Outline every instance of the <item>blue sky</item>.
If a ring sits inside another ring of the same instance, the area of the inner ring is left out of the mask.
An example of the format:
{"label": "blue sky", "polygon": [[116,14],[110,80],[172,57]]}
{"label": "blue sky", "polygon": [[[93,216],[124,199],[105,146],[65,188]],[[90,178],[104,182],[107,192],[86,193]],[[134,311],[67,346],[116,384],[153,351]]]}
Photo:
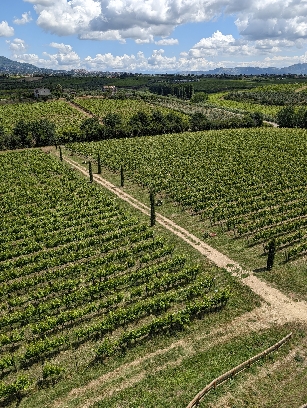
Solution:
{"label": "blue sky", "polygon": [[206,70],[221,66],[226,67],[254,65],[262,67],[271,66],[281,67],[307,61],[307,0],[124,0],[2,0],[0,15],[0,54],[17,61],[31,63],[37,66],[55,69],[76,69],[142,72],[171,72],[197,70]]}

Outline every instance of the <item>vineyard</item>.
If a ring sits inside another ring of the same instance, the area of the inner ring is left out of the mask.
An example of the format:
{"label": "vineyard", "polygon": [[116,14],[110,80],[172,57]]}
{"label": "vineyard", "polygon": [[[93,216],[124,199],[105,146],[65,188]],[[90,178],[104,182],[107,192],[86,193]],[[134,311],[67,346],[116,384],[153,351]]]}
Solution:
{"label": "vineyard", "polygon": [[94,361],[100,362],[162,333],[172,334],[182,329],[195,318],[219,309],[227,303],[229,291],[216,283],[212,273],[215,269],[205,264],[192,264],[186,256],[175,253],[173,245],[155,235],[154,230],[138,221],[95,185],[83,179],[52,156],[37,150],[25,150],[21,152],[0,154],[0,160],[2,172],[1,195],[1,216],[0,293],[1,299],[0,322],[0,368],[1,372],[0,397],[4,404],[12,398],[20,398],[25,390],[32,391],[41,387],[47,387],[77,369],[84,369]]}
{"label": "vineyard", "polygon": [[71,106],[64,101],[52,101],[50,102],[38,102],[29,104],[21,103],[17,104],[1,105],[0,108],[0,122],[6,131],[10,132],[19,120],[30,121],[42,119],[47,119],[55,124],[57,132],[60,136],[64,131],[78,131],[80,125],[85,118],[86,120],[86,115]]}
{"label": "vineyard", "polygon": [[240,117],[241,115],[222,108],[217,108],[213,105],[205,104],[192,104],[186,101],[181,100],[176,98],[169,98],[169,97],[146,95],[148,99],[152,104],[170,109],[181,112],[188,115],[192,115],[197,112],[204,114],[209,120],[214,121],[227,121],[227,120]]}
{"label": "vineyard", "polygon": [[[107,115],[116,113],[124,118],[127,123],[131,117],[138,112],[141,111],[147,114],[151,114],[153,110],[153,105],[142,100],[131,99],[121,100],[112,99],[92,98],[78,98],[74,101],[91,113],[101,119],[103,119]],[[172,109],[162,107],[160,110],[163,114],[171,113]],[[188,118],[183,113],[182,117],[187,121]]]}
{"label": "vineyard", "polygon": [[228,93],[222,92],[224,93],[218,93],[209,95],[209,102],[214,105],[220,107],[232,110],[235,112],[258,112],[262,113],[267,120],[275,120],[277,114],[280,109],[280,106],[272,105],[263,105],[259,103],[255,103],[250,101],[251,100],[246,101],[242,101],[226,99]]}
{"label": "vineyard", "polygon": [[306,86],[302,83],[297,83],[295,84],[275,84],[257,87],[250,90],[244,90],[228,92],[216,93],[209,96],[209,101],[213,104],[226,108],[241,111],[255,112],[256,111],[261,112],[268,119],[275,120],[278,112],[282,106],[305,106],[307,101]]}
{"label": "vineyard", "polygon": [[307,177],[305,169],[307,164],[307,151],[306,134],[303,130],[275,129],[263,129],[213,131],[181,134],[176,136],[166,135],[153,138],[141,138],[137,140],[108,141],[88,144],[72,144],[68,147],[77,153],[95,158],[99,152],[102,163],[112,170],[117,170],[122,164],[129,178],[143,187],[152,188],[189,212],[199,215],[205,229],[209,231],[222,229],[231,240],[243,239],[246,247],[261,245],[258,256],[266,252],[268,243],[275,238],[277,251],[282,254],[283,261],[287,262],[307,254],[307,211],[306,194]]}

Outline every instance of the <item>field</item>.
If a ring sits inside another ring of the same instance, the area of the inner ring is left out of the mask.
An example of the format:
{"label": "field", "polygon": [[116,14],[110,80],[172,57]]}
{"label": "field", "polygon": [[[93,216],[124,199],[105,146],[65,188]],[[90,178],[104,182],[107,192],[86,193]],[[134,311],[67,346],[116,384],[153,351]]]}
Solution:
{"label": "field", "polygon": [[56,124],[57,133],[60,134],[67,130],[78,131],[80,124],[87,116],[71,106],[65,101],[52,101],[50,102],[22,103],[16,104],[0,105],[0,122],[4,127],[7,132],[11,131],[19,120],[29,121],[43,119],[47,119]]}
{"label": "field", "polygon": [[[135,114],[140,111],[144,112],[147,114],[151,114],[154,108],[153,105],[142,100],[129,99],[123,100],[117,100],[97,98],[78,98],[74,101],[94,115],[101,119],[108,114],[113,113],[118,114],[123,117],[125,122],[128,122],[131,117]],[[171,113],[173,109],[165,107],[159,107],[158,109],[164,114]],[[187,120],[187,116],[182,113],[182,117]]]}
{"label": "field", "polygon": [[[61,388],[66,387],[66,381],[76,383],[75,371],[83,373],[96,362],[106,370],[105,361],[122,360],[124,351],[128,353],[137,345],[143,346],[167,335],[166,339],[179,334],[182,329],[203,317],[208,326],[231,319],[257,305],[257,298],[226,274],[203,260],[195,262],[186,250],[175,244],[140,221],[94,184],[88,182],[51,155],[35,150],[27,150],[20,152],[0,154],[2,176],[1,191],[1,257],[0,261],[1,299],[0,368],[1,372],[0,395],[8,404],[27,390],[28,394],[40,399],[50,387],[60,380]],[[36,403],[25,402],[25,406],[34,407]]]}
{"label": "field", "polygon": [[267,120],[275,120],[277,114],[280,109],[280,106],[267,106],[260,104],[250,102],[242,101],[236,101],[223,98],[228,94],[224,92],[222,93],[218,93],[209,95],[209,102],[214,105],[233,110],[236,112],[261,112]]}
{"label": "field", "polygon": [[116,140],[87,144],[74,144],[69,146],[73,151],[96,158],[99,151],[103,165],[116,172],[122,164],[127,177],[144,189],[153,188],[165,202],[165,206],[158,210],[174,213],[174,204],[194,217],[184,217],[193,229],[203,238],[226,253],[232,256],[248,268],[256,269],[261,272],[266,265],[268,243],[275,238],[277,251],[275,272],[262,274],[265,278],[271,280],[284,289],[306,299],[306,270],[305,263],[307,247],[307,207],[305,202],[306,176],[305,172],[307,152],[306,133],[301,130],[277,129],[263,129],[213,131],[181,134],[174,136],[169,135],[117,141]]}
{"label": "field", "polygon": [[295,83],[293,84],[273,84],[264,86],[256,87],[250,90],[234,90],[230,92],[226,92],[216,93],[209,95],[209,102],[225,108],[241,111],[255,112],[255,111],[263,113],[266,119],[275,120],[278,112],[284,105],[297,106],[305,105],[307,100],[305,83]]}
{"label": "field", "polygon": [[[292,331],[292,337],[284,346],[210,392],[199,407],[266,407],[295,408],[307,402],[307,338],[306,334],[307,298],[307,211],[306,192],[307,138],[304,129],[261,128],[195,132],[107,140],[88,143],[72,143],[62,146],[63,162],[56,146],[0,153],[1,178],[0,191],[1,218],[0,225],[0,406],[27,408],[185,408],[198,391],[217,377],[275,343]],[[179,111],[183,117],[200,111],[212,120],[227,120],[245,111],[260,111],[273,120],[280,107],[279,95],[293,102],[306,97],[305,82],[256,87],[256,81],[205,80],[193,83],[198,87],[207,86],[209,92],[219,86],[229,94],[210,94],[210,103],[202,105],[165,97],[141,100],[108,100],[100,98],[75,98],[76,102],[93,115],[103,119],[106,114],[117,112],[126,121],[139,110],[150,114],[157,109],[164,113]],[[64,101],[0,106],[0,118],[7,131],[11,131],[17,121],[46,118],[56,123],[58,135],[68,130],[79,132],[81,122],[89,116]],[[120,199],[101,186],[98,173],[98,152],[103,177],[119,187],[122,169],[125,184],[116,191],[130,194],[149,207],[149,190],[154,191],[157,211],[196,236],[194,248],[159,222],[150,228],[150,218]],[[222,268],[218,268],[201,253],[199,239],[231,258]],[[276,248],[273,270],[266,270],[269,247],[273,240]],[[244,267],[241,272],[233,269],[231,259]],[[94,183],[89,180],[89,160],[94,174]],[[74,160],[83,174],[69,166]]]}
{"label": "field", "polygon": [[214,120],[222,121],[226,121],[237,116],[239,115],[232,112],[226,109],[220,108],[206,104],[193,104],[183,100],[174,97],[170,98],[171,97],[156,96],[152,97],[151,94],[148,98],[152,104],[170,109],[184,113],[188,115],[191,115],[197,112],[202,112],[209,120],[216,121]]}

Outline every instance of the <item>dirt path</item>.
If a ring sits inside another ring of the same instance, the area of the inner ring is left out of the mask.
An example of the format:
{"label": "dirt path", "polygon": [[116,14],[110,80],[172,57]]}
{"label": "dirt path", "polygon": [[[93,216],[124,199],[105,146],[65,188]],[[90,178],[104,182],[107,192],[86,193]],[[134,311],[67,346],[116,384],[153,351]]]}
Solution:
{"label": "dirt path", "polygon": [[70,106],[87,116],[87,117],[92,118],[93,116],[93,115],[89,113],[85,110],[84,110],[79,106],[76,104],[69,101],[66,101]]}
{"label": "dirt path", "polygon": [[[200,333],[199,336],[174,342],[168,347],[156,351],[129,363],[125,364],[114,370],[105,374],[82,387],[71,390],[65,398],[53,402],[49,407],[56,408],[63,408],[72,407],[89,408],[96,403],[110,397],[115,393],[128,388],[141,381],[154,372],[165,370],[169,367],[179,367],[183,359],[210,348],[214,345],[222,344],[229,340],[243,335],[247,333],[254,332],[271,327],[274,324],[283,324],[290,321],[299,321],[307,323],[307,302],[294,302],[279,291],[261,280],[251,272],[243,270],[240,265],[199,239],[195,236],[169,219],[160,214],[156,214],[156,221],[164,227],[182,239],[218,266],[224,268],[233,275],[240,278],[242,283],[249,287],[265,301],[262,306],[236,318],[231,322],[212,330],[210,333]],[[95,174],[93,177],[95,181],[115,194],[146,215],[150,216],[150,208],[140,202],[100,176]],[[167,352],[178,349],[178,356],[169,362],[157,364],[155,358],[162,362],[161,356],[167,357]],[[89,172],[83,167],[69,158],[64,156],[64,160],[87,177]]]}
{"label": "dirt path", "polygon": [[[279,291],[261,280],[250,271],[243,270],[239,264],[204,242],[192,234],[169,219],[157,213],[156,216],[156,221],[161,225],[182,239],[219,267],[224,268],[233,275],[238,277],[242,277],[241,281],[256,293],[266,302],[278,311],[279,315],[285,317],[288,321],[299,320],[307,323],[307,303],[302,301],[300,302],[295,302]],[[150,216],[150,208],[145,205],[98,175],[95,174],[93,177],[96,182],[111,191],[119,197],[146,215]],[[69,158],[65,157],[65,161],[88,177],[88,171],[83,167]]]}
{"label": "dirt path", "polygon": [[275,128],[279,127],[280,126],[276,123],[271,121],[268,121],[264,120],[263,122],[271,125]]}
{"label": "dirt path", "polygon": [[[85,115],[90,118],[94,118],[95,116],[95,115],[89,112],[85,109],[84,109],[79,105],[76,103],[69,101],[66,102],[72,107]],[[103,123],[100,119],[99,122],[102,126],[103,124]]]}
{"label": "dirt path", "polygon": [[302,87],[295,90],[296,93],[300,92],[306,89],[307,87],[307,86],[302,86]]}

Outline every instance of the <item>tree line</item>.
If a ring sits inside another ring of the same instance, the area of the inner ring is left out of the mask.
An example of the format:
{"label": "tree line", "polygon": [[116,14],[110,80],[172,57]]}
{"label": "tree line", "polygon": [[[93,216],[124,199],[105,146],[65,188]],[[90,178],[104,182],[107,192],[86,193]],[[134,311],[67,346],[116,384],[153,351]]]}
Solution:
{"label": "tree line", "polygon": [[175,96],[181,99],[191,99],[194,93],[194,88],[192,84],[188,83],[179,84],[167,83],[168,84],[162,83],[157,83],[149,86],[150,93],[151,92],[160,95],[165,96],[170,95]]}
{"label": "tree line", "polygon": [[186,131],[197,131],[215,129],[236,128],[262,126],[262,116],[258,113],[254,113],[235,116],[227,120],[210,120],[207,116],[200,112],[196,112],[189,116],[176,112],[171,112],[164,113],[158,109],[148,113],[143,111],[139,111],[132,115],[128,120],[118,113],[109,113],[103,117],[101,121],[95,117],[86,119],[82,122],[78,131],[67,130],[60,135],[57,134],[55,124],[46,119],[35,120],[31,121],[19,120],[11,132],[7,133],[0,123],[0,150],[47,146],[70,142],[96,141],[100,140],[124,138],[143,136],[149,136],[162,134],[179,133]]}
{"label": "tree line", "polygon": [[307,128],[307,109],[303,107],[299,108],[295,108],[292,106],[287,106],[279,111],[277,115],[277,122],[280,127],[289,128]]}

